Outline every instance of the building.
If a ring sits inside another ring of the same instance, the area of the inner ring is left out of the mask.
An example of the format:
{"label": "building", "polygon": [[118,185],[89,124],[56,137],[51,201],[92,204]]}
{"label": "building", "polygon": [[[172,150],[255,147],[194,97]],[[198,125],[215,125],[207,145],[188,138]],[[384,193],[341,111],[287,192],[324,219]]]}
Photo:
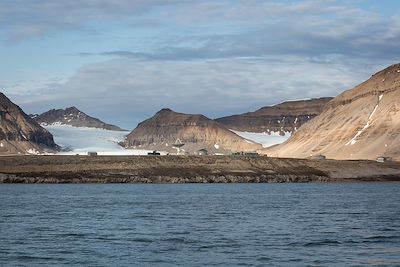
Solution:
{"label": "building", "polygon": [[97,156],[98,154],[98,153],[93,151],[89,151],[87,154],[89,155],[87,156]]}
{"label": "building", "polygon": [[153,152],[149,152],[148,155],[154,155],[152,156],[157,155],[161,155],[160,152],[154,151]]}
{"label": "building", "polygon": [[390,161],[390,158],[388,157],[381,156],[377,158],[376,161],[380,163],[384,163],[385,162]]}
{"label": "building", "polygon": [[208,155],[208,151],[205,149],[201,149],[197,151],[197,154],[200,156],[204,156]]}

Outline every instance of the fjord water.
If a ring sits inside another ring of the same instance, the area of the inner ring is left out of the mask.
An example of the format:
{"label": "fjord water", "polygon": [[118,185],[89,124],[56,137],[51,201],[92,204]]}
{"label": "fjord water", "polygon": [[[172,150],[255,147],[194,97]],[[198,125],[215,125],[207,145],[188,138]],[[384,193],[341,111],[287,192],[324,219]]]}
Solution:
{"label": "fjord water", "polygon": [[0,185],[0,266],[208,266],[212,265],[229,266],[321,266],[400,265],[400,183],[357,183],[353,184],[247,184],[133,185]]}

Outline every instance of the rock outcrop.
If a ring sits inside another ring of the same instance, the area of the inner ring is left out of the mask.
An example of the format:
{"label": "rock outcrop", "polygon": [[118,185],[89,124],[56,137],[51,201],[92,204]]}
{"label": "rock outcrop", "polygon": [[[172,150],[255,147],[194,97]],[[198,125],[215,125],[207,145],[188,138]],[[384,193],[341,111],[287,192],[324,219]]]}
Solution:
{"label": "rock outcrop", "polygon": [[93,157],[83,156],[10,157],[0,157],[0,183],[150,183],[273,183],[296,182],[349,182],[372,181],[400,181],[400,162],[390,162],[383,164],[372,161],[342,161],[328,160],[322,161],[298,159],[290,159],[263,157],[229,156],[170,156],[122,156],[118,157],[112,156]]}
{"label": "rock outcrop", "polygon": [[319,154],[335,159],[374,159],[380,156],[384,156],[399,160],[400,156],[400,63],[389,67],[375,74],[371,78],[352,89],[344,92],[328,103],[324,110],[319,116],[303,126],[284,143],[276,147],[264,151],[270,155],[282,157],[299,157],[303,158]]}
{"label": "rock outcrop", "polygon": [[268,133],[273,132],[278,132],[282,135],[295,132],[301,125],[312,119],[321,113],[324,107],[333,98],[327,97],[321,98],[307,100],[291,101],[286,102],[276,105],[263,107],[256,111],[242,114],[229,116],[216,119],[217,122],[224,124],[227,128],[238,131],[257,132],[264,132]]}
{"label": "rock outcrop", "polygon": [[69,125],[77,127],[84,127],[97,128],[116,131],[123,131],[120,127],[114,125],[108,124],[96,118],[94,118],[77,109],[76,107],[71,107],[64,109],[53,109],[39,115],[35,114],[30,116],[40,124],[45,126],[54,124]]}
{"label": "rock outcrop", "polygon": [[254,143],[239,136],[232,132],[223,125],[208,118],[202,115],[195,115],[179,113],[173,111],[169,109],[162,109],[151,118],[139,123],[137,127],[127,136],[125,144],[126,148],[136,148],[167,151],[174,153],[178,152],[173,146],[178,139],[185,144],[182,148],[184,152],[192,154],[201,149],[207,150],[209,154],[222,153],[228,153],[242,151],[253,151],[261,148],[261,145]]}
{"label": "rock outcrop", "polygon": [[23,112],[22,109],[9,100],[3,93],[0,93],[0,154],[37,154],[43,152],[53,152],[58,149],[58,146],[54,143],[53,136],[45,129]]}

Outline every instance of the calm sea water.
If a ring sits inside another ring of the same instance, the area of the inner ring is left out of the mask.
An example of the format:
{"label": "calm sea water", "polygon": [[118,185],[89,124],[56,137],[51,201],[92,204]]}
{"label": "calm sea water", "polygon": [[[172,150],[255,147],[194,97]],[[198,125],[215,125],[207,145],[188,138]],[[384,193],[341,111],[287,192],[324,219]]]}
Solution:
{"label": "calm sea water", "polygon": [[400,183],[360,183],[356,184],[268,184],[146,185],[0,185],[0,266],[6,266],[233,266],[359,266],[363,265],[400,266]]}

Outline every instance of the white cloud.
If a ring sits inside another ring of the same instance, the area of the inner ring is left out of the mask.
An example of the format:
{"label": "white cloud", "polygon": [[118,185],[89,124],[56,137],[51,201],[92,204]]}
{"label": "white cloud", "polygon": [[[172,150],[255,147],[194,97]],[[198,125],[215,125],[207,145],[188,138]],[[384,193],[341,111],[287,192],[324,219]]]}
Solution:
{"label": "white cloud", "polygon": [[[6,32],[10,38],[20,41],[72,29],[79,30],[113,22],[124,28],[123,32],[110,26],[111,36],[99,34],[95,39],[99,43],[90,42],[91,38],[80,32],[77,40],[85,39],[92,51],[81,51],[80,56],[101,55],[113,59],[81,67],[74,75],[66,80],[51,81],[47,78],[6,85],[6,91],[29,112],[41,112],[47,109],[75,105],[93,115],[128,128],[166,106],[183,112],[200,113],[213,117],[254,110],[259,107],[290,99],[325,96],[333,96],[368,78],[370,74],[388,65],[400,60],[400,20],[398,16],[386,17],[357,7],[357,3],[345,1],[297,1],[291,2],[250,0],[246,1],[138,0],[81,0],[63,1],[41,0],[34,1],[16,0],[5,0],[0,2],[0,32]],[[74,53],[80,45],[73,43]],[[147,27],[153,27],[158,29],[149,32]],[[104,50],[96,51],[98,47],[108,47]],[[131,34],[127,38],[120,32]],[[120,44],[117,51],[113,43]]]}
{"label": "white cloud", "polygon": [[48,87],[33,96],[28,92],[25,96],[17,95],[12,96],[17,102],[30,111],[42,112],[50,108],[57,108],[74,105],[82,108],[89,113],[111,122],[120,123],[125,127],[133,127],[139,122],[164,107],[168,107],[178,111],[189,113],[203,113],[209,117],[213,117],[254,110],[264,105],[276,103],[290,99],[300,99],[314,97],[333,96],[367,78],[371,73],[371,69],[355,68],[361,61],[353,64],[331,63],[323,63],[316,61],[306,61],[298,57],[291,57],[284,60],[273,58],[256,61],[243,59],[237,59],[206,61],[148,61],[142,62],[126,59],[116,59],[83,67],[73,76],[65,82],[61,82]]}
{"label": "white cloud", "polygon": [[23,0],[4,0],[0,2],[0,29],[6,29],[13,40],[22,40],[62,30],[77,29],[83,27],[89,23],[96,22],[125,20],[133,16],[138,16],[157,6],[162,6],[182,1],[168,0],[137,0],[133,1],[127,0],[76,0],[64,1],[42,0],[29,1]]}
{"label": "white cloud", "polygon": [[240,1],[235,4],[225,1],[215,1],[187,2],[183,1],[178,4],[159,9],[157,16],[149,15],[162,30],[162,25],[167,27],[163,35],[158,34],[156,38],[161,38],[160,45],[151,51],[143,51],[126,49],[105,51],[82,51],[82,55],[97,55],[127,57],[142,59],[175,60],[202,59],[215,59],[241,57],[261,57],[273,55],[294,55],[308,57],[334,55],[344,55],[352,57],[380,59],[399,59],[400,47],[396,44],[400,43],[400,16],[387,17],[358,8],[350,4],[345,5],[336,1],[301,1],[291,4],[274,1]]}

